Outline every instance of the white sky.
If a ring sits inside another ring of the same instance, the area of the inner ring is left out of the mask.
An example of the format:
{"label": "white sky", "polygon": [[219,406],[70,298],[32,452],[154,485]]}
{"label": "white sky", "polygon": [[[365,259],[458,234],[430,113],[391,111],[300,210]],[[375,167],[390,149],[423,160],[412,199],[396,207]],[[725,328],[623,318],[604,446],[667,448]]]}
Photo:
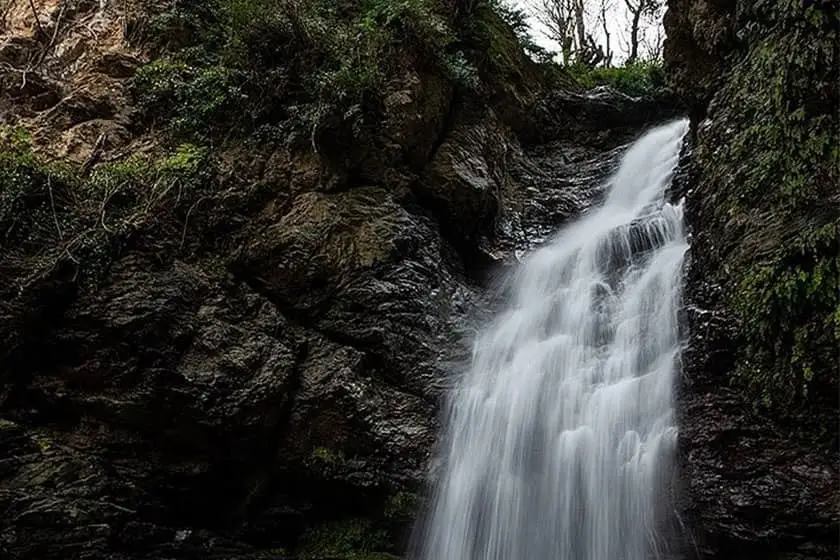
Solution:
{"label": "white sky", "polygon": [[[608,4],[607,16],[613,53],[613,64],[621,63],[626,57],[629,52],[629,13],[623,0],[606,0]],[[550,51],[559,51],[559,46],[555,42],[548,39],[545,34],[544,29],[533,16],[537,0],[505,0],[511,5],[524,10],[531,15],[530,21],[534,40],[540,46]],[[664,34],[661,30],[661,18],[660,21],[643,23],[641,33],[650,40],[654,39],[658,31]],[[598,42],[603,41],[604,35],[600,24],[589,30]],[[597,3],[593,1],[592,14],[588,14],[594,21]],[[644,58],[647,52],[643,45],[640,49],[640,56]]]}

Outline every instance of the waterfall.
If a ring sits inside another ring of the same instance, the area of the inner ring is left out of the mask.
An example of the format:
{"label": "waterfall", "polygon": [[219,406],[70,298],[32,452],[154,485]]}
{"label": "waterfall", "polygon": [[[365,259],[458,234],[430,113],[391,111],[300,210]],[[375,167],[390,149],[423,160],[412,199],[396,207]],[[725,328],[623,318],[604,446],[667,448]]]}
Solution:
{"label": "waterfall", "polygon": [[526,258],[511,278],[511,301],[503,312],[476,337],[471,364],[449,398],[439,477],[426,519],[416,530],[417,556],[423,560],[645,560],[664,557],[665,548],[660,529],[660,510],[668,509],[666,485],[676,439],[672,389],[680,348],[677,314],[680,302],[681,267],[686,249],[681,206],[667,203],[665,196],[688,124],[684,119],[651,130],[630,147],[608,185],[606,200]]}

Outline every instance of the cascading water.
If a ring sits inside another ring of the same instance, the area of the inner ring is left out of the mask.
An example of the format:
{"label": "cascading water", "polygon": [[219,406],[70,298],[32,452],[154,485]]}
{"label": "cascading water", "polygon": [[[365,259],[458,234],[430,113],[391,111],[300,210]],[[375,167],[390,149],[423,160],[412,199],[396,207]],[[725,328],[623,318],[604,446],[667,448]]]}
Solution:
{"label": "cascading water", "polygon": [[609,184],[606,201],[528,257],[512,278],[513,299],[508,309],[476,338],[471,366],[451,396],[441,474],[426,522],[418,529],[418,557],[424,560],[644,560],[663,557],[658,515],[676,437],[671,388],[680,346],[677,315],[680,299],[681,267],[687,247],[682,224],[682,208],[664,200],[688,124],[683,119],[648,132],[629,149]]}

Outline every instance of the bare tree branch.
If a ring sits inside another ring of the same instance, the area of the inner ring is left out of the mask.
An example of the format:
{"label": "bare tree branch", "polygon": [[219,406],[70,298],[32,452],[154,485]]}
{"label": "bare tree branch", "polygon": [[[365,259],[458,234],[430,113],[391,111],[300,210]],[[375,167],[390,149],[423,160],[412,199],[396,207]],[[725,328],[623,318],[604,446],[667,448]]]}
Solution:
{"label": "bare tree branch", "polygon": [[[535,17],[545,30],[547,37],[560,46],[563,64],[582,64],[590,67],[613,64],[616,51],[627,54],[626,63],[632,63],[644,57],[656,58],[661,50],[662,32],[660,18],[664,0],[622,0],[616,3],[611,0],[532,0]],[[626,28],[619,23],[619,30],[615,26],[615,16],[624,18]]]}
{"label": "bare tree branch", "polygon": [[609,31],[609,27],[607,21],[607,12],[609,5],[609,0],[600,0],[600,23],[601,23],[604,35],[605,50],[604,55],[605,56],[604,63],[605,66],[610,66],[612,63],[613,54],[611,46],[611,35]]}
{"label": "bare tree branch", "polygon": [[29,0],[29,4],[37,26],[38,32],[41,37],[46,37],[46,35],[40,21],[37,10],[34,4],[33,0]]}
{"label": "bare tree branch", "polygon": [[535,11],[537,20],[546,28],[548,37],[559,45],[564,64],[571,64],[572,56],[577,47],[576,40],[575,4],[576,0],[538,0]]}

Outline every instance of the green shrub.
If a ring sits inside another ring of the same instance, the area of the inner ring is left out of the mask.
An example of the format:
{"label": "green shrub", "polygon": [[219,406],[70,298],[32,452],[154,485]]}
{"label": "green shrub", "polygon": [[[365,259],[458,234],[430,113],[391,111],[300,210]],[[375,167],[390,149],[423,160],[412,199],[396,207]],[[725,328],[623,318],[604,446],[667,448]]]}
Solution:
{"label": "green shrub", "polygon": [[216,65],[197,67],[169,58],[160,58],[137,70],[135,78],[140,106],[156,117],[166,119],[177,133],[205,138],[214,132],[230,125],[229,117],[244,99],[241,74],[227,67]]}
{"label": "green shrub", "polygon": [[[489,75],[518,75],[524,36],[522,14],[504,8],[495,0],[477,1],[472,14],[464,14],[458,30],[444,17],[437,0],[210,0],[206,2],[187,0],[154,17],[159,26],[172,25],[175,30],[189,29],[191,42],[142,68],[135,78],[141,105],[160,122],[170,122],[172,131],[186,138],[204,141],[224,131],[247,132],[271,120],[294,119],[317,120],[325,113],[344,114],[352,107],[374,108],[387,80],[401,72],[407,56],[419,56],[421,62],[434,66],[460,88],[478,90],[481,79],[474,58],[490,58]],[[507,26],[504,16],[517,25],[518,35]],[[315,122],[301,122],[310,131]]]}
{"label": "green shrub", "polygon": [[138,155],[119,161],[99,164],[85,177],[78,166],[43,162],[33,152],[26,134],[16,129],[0,129],[0,264],[8,280],[21,290],[62,265],[72,264],[77,282],[90,288],[100,280],[118,254],[122,243],[135,232],[152,227],[168,216],[174,224],[185,219],[190,206],[210,180],[211,166],[206,150],[190,145],[182,145],[169,154],[156,158]]}
{"label": "green shrub", "polygon": [[372,3],[365,13],[357,3],[346,3],[352,10],[340,10],[341,3],[329,1],[275,0],[214,0],[201,6],[187,4],[178,8],[192,13],[203,33],[195,36],[194,43],[149,64],[138,71],[135,81],[141,106],[153,117],[169,123],[173,132],[187,138],[207,140],[222,131],[247,129],[283,105],[328,104],[349,105],[360,102],[364,96],[381,88],[386,73],[382,63],[398,35],[389,29],[410,30],[411,10],[419,2],[407,2],[391,5],[385,2]]}
{"label": "green shrub", "polygon": [[663,68],[661,63],[657,61],[646,61],[633,63],[618,67],[600,67],[592,69],[584,65],[577,64],[569,66],[567,70],[583,87],[592,88],[599,86],[607,86],[631,96],[641,96],[661,90],[665,87],[665,77]]}

